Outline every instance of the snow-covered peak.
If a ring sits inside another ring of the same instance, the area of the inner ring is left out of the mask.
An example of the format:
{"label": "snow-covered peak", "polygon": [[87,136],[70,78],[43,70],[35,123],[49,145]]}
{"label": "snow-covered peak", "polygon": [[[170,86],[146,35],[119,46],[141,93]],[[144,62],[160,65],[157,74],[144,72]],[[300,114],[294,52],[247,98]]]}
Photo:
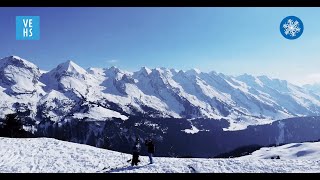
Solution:
{"label": "snow-covered peak", "polygon": [[105,70],[105,74],[114,74],[115,75],[119,73],[122,73],[122,71],[118,68],[116,66],[112,66],[112,67],[104,69]]}
{"label": "snow-covered peak", "polygon": [[2,77],[2,81],[7,84],[15,84],[15,83],[19,84],[21,83],[26,84],[27,82],[26,81],[27,79],[31,80],[32,83],[36,83],[41,74],[39,69],[37,66],[30,62],[17,56],[10,56],[4,58],[0,60],[0,80]]}
{"label": "snow-covered peak", "polygon": [[175,73],[176,72],[172,72],[171,69],[166,68],[162,67],[158,68],[156,68],[152,69],[150,74],[152,74],[152,76],[167,77],[172,77]]}
{"label": "snow-covered peak", "polygon": [[151,73],[152,72],[150,68],[149,70],[149,68],[145,66],[141,68],[138,72],[143,73],[147,75]]}
{"label": "snow-covered peak", "polygon": [[310,91],[319,95],[320,95],[320,83],[315,83],[313,84],[309,84],[303,85],[303,89],[304,88]]}
{"label": "snow-covered peak", "polygon": [[[254,76],[250,75],[246,73],[244,74],[243,74],[239,76],[238,75],[235,79],[239,81],[241,81],[247,84],[248,86],[252,87],[256,87],[258,86],[263,87],[264,85],[262,81],[258,78]],[[268,78],[267,76],[266,78]]]}
{"label": "snow-covered peak", "polygon": [[49,92],[52,89],[61,91],[64,92],[72,90],[70,91],[80,92],[82,95],[88,92],[88,88],[96,84],[96,79],[84,69],[72,61],[70,60],[69,60],[65,62],[58,65],[58,66],[47,73],[43,74],[40,79],[42,83],[46,84],[45,90]]}
{"label": "snow-covered peak", "polygon": [[258,76],[256,77],[262,81],[271,83],[278,84],[286,85],[288,82],[285,80],[281,80],[276,78],[272,78],[265,75],[260,75],[262,76]]}
{"label": "snow-covered peak", "polygon": [[236,77],[236,79],[240,79],[251,80],[255,80],[255,77],[246,73],[241,75],[240,75]]}
{"label": "snow-covered peak", "polygon": [[263,75],[264,76],[259,76],[257,77],[261,82],[267,86],[272,87],[282,92],[287,92],[289,91],[288,86],[289,83],[285,80],[283,80],[271,78],[267,76]]}
{"label": "snow-covered peak", "polygon": [[120,80],[125,73],[126,75],[126,72],[114,66],[111,67],[106,69],[105,70],[104,72],[106,77],[109,78],[115,78],[116,80]]}
{"label": "snow-covered peak", "polygon": [[56,71],[61,72],[77,73],[82,74],[86,74],[86,70],[85,70],[81,67],[72,61],[70,60],[67,61],[58,65],[55,69]]}
{"label": "snow-covered peak", "polygon": [[0,68],[5,66],[12,65],[18,67],[23,67],[25,68],[38,70],[40,72],[39,68],[34,64],[24,59],[17,56],[11,55],[13,56],[9,56],[2,59],[0,59]]}
{"label": "snow-covered peak", "polygon": [[[20,94],[27,94],[27,93],[31,94],[36,92],[36,91],[40,94],[42,91],[40,86],[39,85],[39,79],[41,75],[39,68],[37,66],[30,62],[17,56],[10,56],[4,58],[0,60],[0,87],[2,87],[6,88],[6,92],[9,94],[13,95]],[[10,103],[6,102],[6,100],[4,100],[5,104],[9,105]],[[29,101],[32,101],[36,99],[35,97],[33,100],[29,99]],[[24,100],[19,100],[19,102],[23,101]]]}
{"label": "snow-covered peak", "polygon": [[161,68],[156,68],[152,69],[152,72],[156,72],[161,74],[162,73],[163,73],[165,69],[160,67]]}
{"label": "snow-covered peak", "polygon": [[282,80],[269,77],[265,75],[257,76],[250,75],[246,73],[235,77],[235,79],[246,83],[249,85],[257,84],[261,86],[265,85],[270,87],[273,88],[280,88],[287,87],[288,83],[286,80]]}
{"label": "snow-covered peak", "polygon": [[194,68],[193,69],[187,70],[185,73],[188,75],[195,75],[196,76],[200,74],[202,72],[198,69]]}
{"label": "snow-covered peak", "polygon": [[145,66],[144,66],[140,68],[140,70],[133,72],[133,77],[137,78],[140,77],[145,77],[149,76],[152,72],[153,71],[149,68]]}
{"label": "snow-covered peak", "polygon": [[215,71],[211,71],[207,74],[217,76],[219,74]]}
{"label": "snow-covered peak", "polygon": [[183,75],[184,73],[185,75],[185,71],[181,70],[179,70],[177,74]]}
{"label": "snow-covered peak", "polygon": [[83,80],[88,78],[86,78],[89,74],[88,72],[81,67],[72,61],[70,60],[69,60],[65,62],[58,65],[58,66],[47,73],[43,74],[41,78],[41,81],[46,84],[49,85],[48,87],[60,81],[64,78],[66,77],[71,78],[71,77]]}
{"label": "snow-covered peak", "polygon": [[121,71],[120,69],[115,66],[111,66],[111,67],[107,69],[110,71],[112,71],[117,73]]}
{"label": "snow-covered peak", "polygon": [[14,59],[23,59],[21,57],[14,55],[10,55],[12,56],[8,56]]}
{"label": "snow-covered peak", "polygon": [[176,75],[179,71],[179,70],[171,68],[170,70],[173,75]]}

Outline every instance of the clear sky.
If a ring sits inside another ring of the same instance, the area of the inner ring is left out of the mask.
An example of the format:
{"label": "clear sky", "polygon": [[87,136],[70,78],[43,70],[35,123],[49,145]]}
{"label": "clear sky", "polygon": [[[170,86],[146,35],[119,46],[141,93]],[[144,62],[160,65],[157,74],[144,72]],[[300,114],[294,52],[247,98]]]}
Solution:
{"label": "clear sky", "polygon": [[[212,70],[226,74],[235,75],[246,73],[256,75],[263,74],[282,79],[298,84],[310,83],[316,81],[320,81],[320,8],[211,8],[188,8],[184,7],[178,8],[108,8],[0,8],[0,57],[16,55],[29,60],[45,70],[49,70],[69,59],[74,61],[84,68],[93,67],[109,67],[113,65],[125,70],[134,71],[145,65],[150,68],[159,67],[165,67],[185,70],[195,68],[207,72]],[[40,16],[40,41],[16,41],[15,36],[15,17],[20,15],[29,16]],[[290,14],[298,17],[304,22],[304,32],[301,37],[295,40],[288,40],[281,36],[279,29],[281,20]]]}

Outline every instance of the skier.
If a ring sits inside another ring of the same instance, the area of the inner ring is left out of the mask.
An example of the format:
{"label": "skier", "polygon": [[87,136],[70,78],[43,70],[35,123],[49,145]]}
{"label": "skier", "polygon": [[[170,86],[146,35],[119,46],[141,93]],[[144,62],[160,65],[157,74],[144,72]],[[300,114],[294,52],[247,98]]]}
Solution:
{"label": "skier", "polygon": [[147,146],[148,153],[150,164],[153,164],[153,158],[152,160],[155,150],[155,146],[152,140],[150,139],[149,139],[145,141],[145,145]]}
{"label": "skier", "polygon": [[133,153],[131,165],[133,166],[136,165],[137,167],[139,160],[139,155],[141,147],[140,145],[139,138],[136,138],[136,141],[133,147]]}

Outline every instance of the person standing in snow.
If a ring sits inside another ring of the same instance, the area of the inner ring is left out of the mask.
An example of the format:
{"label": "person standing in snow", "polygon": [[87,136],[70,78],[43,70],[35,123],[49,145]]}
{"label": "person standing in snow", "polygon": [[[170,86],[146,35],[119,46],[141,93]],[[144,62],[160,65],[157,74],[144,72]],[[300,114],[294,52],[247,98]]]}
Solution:
{"label": "person standing in snow", "polygon": [[132,166],[136,165],[137,167],[139,160],[139,155],[141,147],[139,138],[136,138],[136,141],[134,145],[132,150],[133,150],[132,162],[131,163]]}
{"label": "person standing in snow", "polygon": [[150,164],[153,164],[153,157],[155,150],[155,146],[152,140],[150,139],[149,139],[145,141],[145,145],[147,146],[148,153]]}

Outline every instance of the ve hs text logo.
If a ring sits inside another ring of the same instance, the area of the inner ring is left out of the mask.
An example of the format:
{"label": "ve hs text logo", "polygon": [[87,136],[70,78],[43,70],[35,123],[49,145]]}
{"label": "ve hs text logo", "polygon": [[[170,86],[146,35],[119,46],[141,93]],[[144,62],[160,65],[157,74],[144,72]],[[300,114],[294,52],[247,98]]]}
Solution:
{"label": "ve hs text logo", "polygon": [[39,40],[40,38],[40,17],[38,16],[16,16],[16,40]]}

